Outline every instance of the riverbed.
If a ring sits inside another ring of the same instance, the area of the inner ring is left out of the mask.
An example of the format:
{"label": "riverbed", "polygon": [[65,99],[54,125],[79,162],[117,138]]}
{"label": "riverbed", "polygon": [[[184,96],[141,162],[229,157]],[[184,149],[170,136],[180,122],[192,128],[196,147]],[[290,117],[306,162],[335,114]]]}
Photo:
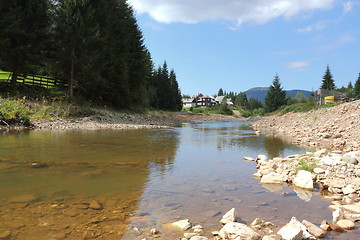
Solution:
{"label": "riverbed", "polygon": [[[213,122],[208,121],[200,122],[186,123],[179,127],[163,129],[109,130],[36,131],[2,132],[0,136],[0,195],[1,203],[0,233],[9,233],[9,239],[141,239],[147,235],[149,228],[157,228],[160,232],[160,239],[178,239],[182,233],[166,224],[185,218],[196,224],[204,225],[204,236],[211,236],[210,232],[219,229],[219,220],[224,213],[234,207],[237,209],[238,221],[249,223],[258,217],[274,223],[280,227],[289,221],[292,216],[319,224],[323,220],[331,220],[331,212],[327,209],[329,202],[325,201],[319,192],[310,192],[302,190],[294,191],[291,187],[275,185],[262,186],[252,175],[256,170],[256,163],[243,161],[244,156],[256,157],[259,153],[272,157],[306,153],[307,149],[288,144],[280,139],[260,134],[256,135],[250,124],[239,121]],[[349,239],[350,234],[346,233],[336,237],[336,239]],[[131,231],[135,226],[140,232]],[[334,235],[330,234],[327,238],[332,240]],[[99,205],[94,207],[94,201]]]}

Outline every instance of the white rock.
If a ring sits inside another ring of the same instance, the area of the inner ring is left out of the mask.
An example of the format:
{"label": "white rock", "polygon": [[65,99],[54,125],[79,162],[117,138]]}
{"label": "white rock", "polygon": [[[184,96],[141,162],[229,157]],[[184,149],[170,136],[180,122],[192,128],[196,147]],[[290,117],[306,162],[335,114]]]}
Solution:
{"label": "white rock", "polygon": [[296,217],[292,217],[292,218],[288,224],[287,224],[278,231],[278,234],[281,235],[283,239],[288,240],[295,240],[304,238],[305,239],[316,239],[315,237],[310,234],[307,230],[305,225],[298,221]]}
{"label": "white rock", "polygon": [[325,173],[325,170],[321,168],[315,168],[314,171],[314,173],[319,174]]}
{"label": "white rock", "polygon": [[191,240],[210,240],[208,238],[201,236],[194,236],[189,239]]}
{"label": "white rock", "polygon": [[195,236],[199,236],[198,235],[197,233],[184,233],[184,237],[188,239],[189,239]]}
{"label": "white rock", "polygon": [[263,184],[278,184],[283,183],[283,175],[278,173],[272,172],[269,173],[261,177],[260,183]]}
{"label": "white rock", "polygon": [[256,218],[250,225],[251,226],[260,225],[264,223],[265,221],[264,220],[260,218]]}
{"label": "white rock", "polygon": [[248,228],[245,224],[233,222],[228,222],[219,232],[219,236],[223,239],[231,239],[229,240],[240,239],[253,240],[257,240],[261,238],[261,236],[249,227]]}
{"label": "white rock", "polygon": [[236,213],[235,208],[233,208],[227,212],[222,218],[220,221],[220,223],[225,224],[229,223],[230,222],[235,222],[236,217]]}
{"label": "white rock", "polygon": [[303,170],[300,170],[297,174],[293,181],[293,184],[296,186],[304,189],[313,190],[314,188],[312,177],[312,176],[311,172]]}
{"label": "white rock", "polygon": [[191,224],[188,219],[184,219],[186,220],[182,220],[172,223],[172,225],[173,225],[180,228],[181,229],[185,231],[189,229],[190,227],[191,229]]}
{"label": "white rock", "polygon": [[358,203],[350,205],[343,205],[339,206],[342,210],[355,214],[360,214],[360,202],[358,202]]}
{"label": "white rock", "polygon": [[261,161],[267,161],[268,157],[267,159],[267,156],[263,155],[258,155],[258,159]]}
{"label": "white rock", "polygon": [[354,229],[355,227],[355,226],[354,222],[353,222],[349,220],[340,220],[336,223],[341,229],[346,230]]}
{"label": "white rock", "polygon": [[354,193],[358,190],[356,190],[351,186],[347,186],[344,188],[342,188],[343,193],[346,195],[353,193]]}
{"label": "white rock", "polygon": [[321,158],[320,162],[326,165],[332,166],[337,165],[341,163],[340,160],[342,158],[338,159],[334,159],[329,156],[324,156],[326,157]]}
{"label": "white rock", "polygon": [[280,229],[277,233],[279,235],[285,240],[301,240],[303,235],[303,233],[302,228],[297,225],[288,223]]}
{"label": "white rock", "polygon": [[315,152],[314,155],[316,157],[320,157],[325,154],[327,150],[326,149],[322,149],[320,150]]}

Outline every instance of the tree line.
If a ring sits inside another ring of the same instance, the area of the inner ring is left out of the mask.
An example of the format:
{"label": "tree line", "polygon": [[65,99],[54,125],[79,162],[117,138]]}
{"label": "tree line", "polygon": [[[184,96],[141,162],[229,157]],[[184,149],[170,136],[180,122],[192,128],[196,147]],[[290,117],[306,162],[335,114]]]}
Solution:
{"label": "tree line", "polygon": [[[281,84],[279,75],[276,74],[267,94],[264,103],[258,100],[253,98],[247,99],[247,96],[245,92],[236,93],[234,92],[230,92],[228,93],[221,88],[220,88],[217,95],[223,95],[227,97],[232,99],[232,101],[236,106],[240,107],[242,111],[242,115],[248,116],[255,115],[261,115],[267,112],[273,112],[285,105],[291,105],[299,103],[305,103],[309,100],[313,105],[312,99],[306,99],[305,95],[301,93],[297,93],[297,95],[293,98],[286,96],[286,92],[283,88]],[[331,73],[329,65],[327,65],[326,70],[324,74],[322,79],[322,83],[320,88],[330,90],[335,90],[346,93],[348,98],[360,98],[360,73],[354,85],[350,81],[347,87],[336,88],[335,82]]]}
{"label": "tree line", "polygon": [[6,1],[0,0],[0,52],[0,70],[12,72],[11,82],[15,84],[19,74],[32,74],[49,75],[61,79],[66,79],[70,98],[80,96],[91,101],[109,104],[119,107],[130,108],[153,108],[169,110],[179,110],[181,106],[181,95],[174,70],[168,71],[166,62],[162,67],[155,69],[150,53],[144,43],[144,38],[135,18],[133,10],[125,0],[105,0],[101,1],[91,0],[20,0]]}

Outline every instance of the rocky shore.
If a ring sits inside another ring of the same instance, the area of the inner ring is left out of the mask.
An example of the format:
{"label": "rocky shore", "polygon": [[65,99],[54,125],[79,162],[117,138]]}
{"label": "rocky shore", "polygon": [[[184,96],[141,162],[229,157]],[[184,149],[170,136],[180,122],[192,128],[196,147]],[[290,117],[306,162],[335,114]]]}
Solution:
{"label": "rocky shore", "polygon": [[138,113],[116,113],[104,110],[99,110],[99,114],[87,117],[68,119],[55,119],[36,121],[35,120],[31,126],[13,125],[0,125],[0,130],[24,130],[28,129],[35,130],[92,130],[111,129],[115,130],[124,129],[155,129],[172,127],[181,125],[181,123],[199,121],[229,121],[240,120],[232,116],[229,116],[217,114],[196,114],[189,112],[160,112]]}
{"label": "rocky shore", "polygon": [[339,152],[346,152],[360,150],[360,100],[357,101],[346,103],[330,108],[323,108],[304,113],[295,113],[291,112],[281,116],[277,115],[264,117],[258,121],[254,122],[253,126],[256,130],[268,132],[289,139],[292,143],[300,145],[314,147],[318,149],[330,149]]}

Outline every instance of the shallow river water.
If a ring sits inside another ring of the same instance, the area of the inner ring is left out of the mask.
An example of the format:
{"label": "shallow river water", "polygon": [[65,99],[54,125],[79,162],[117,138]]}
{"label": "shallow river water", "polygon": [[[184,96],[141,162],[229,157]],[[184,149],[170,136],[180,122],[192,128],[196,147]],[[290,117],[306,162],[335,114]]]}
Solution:
{"label": "shallow river water", "polygon": [[[247,122],[233,122],[201,122],[184,124],[178,128],[146,130],[57,131],[3,132],[0,136],[0,224],[0,233],[8,233],[11,239],[143,239],[150,228],[156,227],[161,232],[160,239],[179,239],[183,233],[166,224],[181,219],[189,219],[192,223],[204,225],[204,235],[210,237],[210,232],[221,228],[219,221],[224,213],[234,207],[237,211],[238,221],[250,224],[257,216],[282,227],[292,216],[296,216],[300,221],[305,219],[317,224],[324,220],[331,221],[331,212],[326,208],[331,204],[324,200],[319,192],[310,192],[277,185],[262,186],[252,175],[255,171],[256,163],[243,161],[243,156],[256,157],[259,153],[271,157],[304,154],[306,150],[286,143],[279,139],[263,135],[257,136]],[[359,228],[339,235],[332,233],[326,239],[359,239]],[[101,210],[91,206],[93,200],[100,204]],[[140,233],[126,230],[134,227],[140,228]]]}

